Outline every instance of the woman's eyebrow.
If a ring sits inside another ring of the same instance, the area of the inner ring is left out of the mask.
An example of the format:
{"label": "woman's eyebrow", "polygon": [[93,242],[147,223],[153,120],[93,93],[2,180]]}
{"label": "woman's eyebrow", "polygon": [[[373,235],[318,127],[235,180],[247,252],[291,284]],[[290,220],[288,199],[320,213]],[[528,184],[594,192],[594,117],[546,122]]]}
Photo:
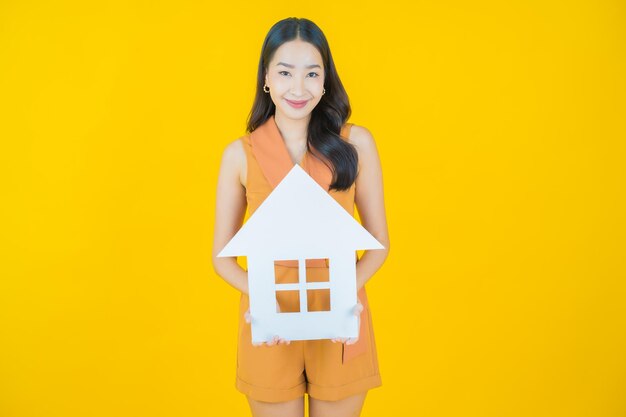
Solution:
{"label": "woman's eyebrow", "polygon": [[[281,62],[280,62],[275,65],[277,66],[282,65],[287,67],[290,68],[294,68],[295,66],[293,65]],[[316,67],[321,69],[320,65],[316,64],[313,64],[305,66],[305,68],[312,68]]]}

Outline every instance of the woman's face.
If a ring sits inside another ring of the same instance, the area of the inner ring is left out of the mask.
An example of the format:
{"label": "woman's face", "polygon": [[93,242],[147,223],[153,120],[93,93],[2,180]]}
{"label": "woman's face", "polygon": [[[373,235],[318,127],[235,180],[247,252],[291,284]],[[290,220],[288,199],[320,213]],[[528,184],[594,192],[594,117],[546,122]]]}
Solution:
{"label": "woman's face", "polygon": [[269,89],[269,93],[276,107],[276,111],[291,119],[300,119],[308,117],[322,97],[324,86],[324,67],[321,55],[314,45],[301,40],[297,39],[282,44],[276,51],[268,66],[265,78],[265,82]]}

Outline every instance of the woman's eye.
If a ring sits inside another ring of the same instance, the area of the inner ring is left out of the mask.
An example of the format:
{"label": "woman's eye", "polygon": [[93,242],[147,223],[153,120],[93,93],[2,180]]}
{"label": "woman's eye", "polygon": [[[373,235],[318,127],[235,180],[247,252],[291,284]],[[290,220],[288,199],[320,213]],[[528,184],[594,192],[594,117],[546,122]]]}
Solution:
{"label": "woman's eye", "polygon": [[[318,77],[319,75],[319,74],[315,72],[312,72],[307,75],[314,77]],[[289,72],[287,71],[280,71],[279,74],[282,75],[289,75]]]}

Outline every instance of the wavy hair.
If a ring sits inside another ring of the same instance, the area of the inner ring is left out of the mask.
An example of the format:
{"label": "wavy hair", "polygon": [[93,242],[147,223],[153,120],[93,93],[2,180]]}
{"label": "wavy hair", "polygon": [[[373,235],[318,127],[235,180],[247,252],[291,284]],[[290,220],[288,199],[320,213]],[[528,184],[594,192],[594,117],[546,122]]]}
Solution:
{"label": "wavy hair", "polygon": [[329,189],[340,191],[349,189],[355,181],[358,167],[358,157],[355,147],[340,137],[341,127],[345,124],[351,113],[349,99],[337,73],[326,37],[318,26],[309,19],[290,17],[273,24],[263,42],[258,68],[256,91],[254,102],[247,121],[247,133],[252,132],[275,114],[275,105],[270,96],[263,91],[265,73],[275,52],[283,43],[298,39],[312,44],[320,53],[323,61],[325,77],[324,82],[325,93],[312,112],[307,131],[307,150],[327,165],[332,172],[332,179]]}

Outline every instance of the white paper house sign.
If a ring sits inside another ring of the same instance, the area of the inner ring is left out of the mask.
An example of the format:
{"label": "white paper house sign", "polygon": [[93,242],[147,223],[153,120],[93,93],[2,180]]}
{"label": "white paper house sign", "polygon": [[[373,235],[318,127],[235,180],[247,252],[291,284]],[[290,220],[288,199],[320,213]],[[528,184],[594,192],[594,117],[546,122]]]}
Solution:
{"label": "white paper house sign", "polygon": [[[218,255],[218,257],[247,256],[252,341],[256,342],[269,341],[275,334],[289,340],[307,340],[357,336],[359,328],[358,318],[352,311],[357,302],[355,250],[381,249],[385,248],[312,178],[297,163],[289,172]],[[275,278],[274,260],[297,259],[299,266],[299,283],[277,284]],[[329,258],[329,282],[306,282],[305,259]],[[297,289],[300,293],[300,312],[276,312],[276,291]],[[330,289],[330,311],[307,311],[307,290],[325,288]]]}

